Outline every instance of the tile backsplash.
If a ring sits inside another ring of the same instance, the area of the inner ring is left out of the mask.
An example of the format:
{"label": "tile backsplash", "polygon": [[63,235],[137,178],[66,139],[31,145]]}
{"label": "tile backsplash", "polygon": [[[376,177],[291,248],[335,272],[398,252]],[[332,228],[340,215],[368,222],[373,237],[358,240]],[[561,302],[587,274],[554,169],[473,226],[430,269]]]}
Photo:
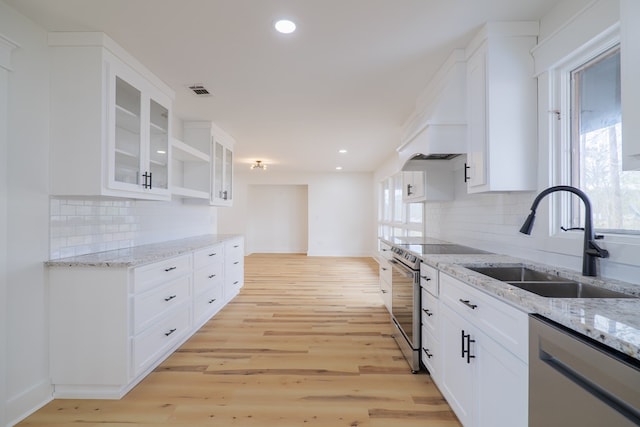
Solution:
{"label": "tile backsplash", "polygon": [[87,198],[82,197],[66,198],[50,198],[50,258],[53,259],[123,248],[205,234],[215,234],[217,227],[217,209],[206,205],[195,205],[184,204],[180,201],[165,202],[123,199]]}

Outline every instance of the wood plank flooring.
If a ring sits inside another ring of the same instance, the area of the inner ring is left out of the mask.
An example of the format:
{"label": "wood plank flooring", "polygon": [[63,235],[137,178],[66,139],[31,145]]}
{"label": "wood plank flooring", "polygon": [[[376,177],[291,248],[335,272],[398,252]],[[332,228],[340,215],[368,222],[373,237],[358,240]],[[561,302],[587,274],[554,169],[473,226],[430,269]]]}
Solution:
{"label": "wood plank flooring", "polygon": [[412,374],[390,334],[389,316],[378,294],[378,271],[376,262],[369,258],[308,257],[304,255],[256,254],[245,258],[245,286],[239,295],[178,350],[121,400],[54,400],[18,425],[23,426],[201,426],[293,427],[297,426],[446,427],[461,426],[440,393],[425,373]]}

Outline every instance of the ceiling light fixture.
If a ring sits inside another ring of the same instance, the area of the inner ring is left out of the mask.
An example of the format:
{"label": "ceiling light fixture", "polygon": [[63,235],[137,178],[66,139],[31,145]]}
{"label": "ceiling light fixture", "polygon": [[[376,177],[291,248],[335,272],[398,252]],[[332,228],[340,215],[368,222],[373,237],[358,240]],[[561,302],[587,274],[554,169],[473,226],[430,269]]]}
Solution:
{"label": "ceiling light fixture", "polygon": [[296,25],[293,21],[285,19],[282,19],[275,22],[274,26],[277,31],[283,34],[288,34],[293,33],[296,29]]}
{"label": "ceiling light fixture", "polygon": [[347,152],[347,150],[345,149],[340,149],[338,152],[341,154],[346,154]]}
{"label": "ceiling light fixture", "polygon": [[253,170],[254,169],[258,169],[265,170],[267,169],[267,165],[263,163],[262,162],[261,160],[257,160],[249,167]]}
{"label": "ceiling light fixture", "polygon": [[341,170],[344,169],[340,166],[337,166],[336,169],[337,170]]}

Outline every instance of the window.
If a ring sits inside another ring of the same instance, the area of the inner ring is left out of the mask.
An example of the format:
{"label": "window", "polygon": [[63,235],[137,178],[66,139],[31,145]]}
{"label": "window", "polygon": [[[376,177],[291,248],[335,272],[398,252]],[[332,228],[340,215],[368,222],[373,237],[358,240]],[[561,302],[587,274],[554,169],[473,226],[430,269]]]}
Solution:
{"label": "window", "polygon": [[[620,86],[620,47],[615,46],[570,71],[570,105],[571,103],[569,152],[570,174],[570,185],[580,188],[588,195],[592,203],[594,227],[601,232],[616,233],[640,233],[640,173],[633,171],[622,171],[622,156]],[[584,219],[583,204],[577,197],[571,197],[566,201],[565,220],[571,227],[582,227]]]}
{"label": "window", "polygon": [[402,200],[402,178],[400,173],[381,182],[380,187],[380,201],[378,217],[378,231],[380,236],[391,237],[420,237],[424,235],[424,203],[415,203],[405,204]]}

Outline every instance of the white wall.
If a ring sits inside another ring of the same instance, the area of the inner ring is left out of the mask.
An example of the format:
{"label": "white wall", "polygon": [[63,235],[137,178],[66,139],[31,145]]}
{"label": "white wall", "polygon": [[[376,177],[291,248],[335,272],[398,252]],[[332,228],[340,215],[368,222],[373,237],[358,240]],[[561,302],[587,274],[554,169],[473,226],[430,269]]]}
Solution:
{"label": "white wall", "polygon": [[218,228],[219,233],[237,233],[245,235],[247,240],[251,240],[247,226],[251,221],[251,214],[249,196],[249,185],[306,185],[308,189],[308,256],[372,256],[375,245],[375,211],[370,208],[374,205],[372,189],[372,173],[279,173],[273,170],[244,172],[236,170],[234,189],[234,207],[219,209]]}
{"label": "white wall", "polygon": [[0,1],[0,28],[3,35],[20,45],[12,53],[8,87],[9,105],[7,113],[6,224],[6,271],[6,324],[6,366],[1,378],[5,388],[6,405],[2,423],[9,424],[52,398],[48,372],[47,309],[47,291],[43,261],[48,258],[48,122],[49,98],[46,32],[26,19],[4,3]]}
{"label": "white wall", "polygon": [[308,241],[308,187],[304,185],[248,185],[248,204],[247,208],[249,213],[245,242],[247,253],[307,253]]}

